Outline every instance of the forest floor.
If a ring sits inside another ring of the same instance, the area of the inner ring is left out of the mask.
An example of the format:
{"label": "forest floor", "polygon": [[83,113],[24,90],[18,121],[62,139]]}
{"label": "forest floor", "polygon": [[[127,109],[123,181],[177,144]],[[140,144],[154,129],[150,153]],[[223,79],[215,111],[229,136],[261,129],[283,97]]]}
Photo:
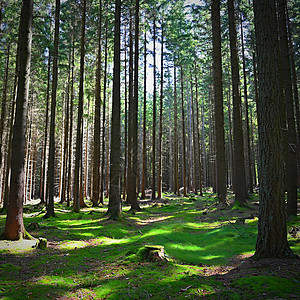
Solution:
{"label": "forest floor", "polygon": [[[275,259],[255,260],[251,258],[254,253],[257,230],[257,218],[258,212],[257,195],[252,195],[248,202],[250,207],[243,209],[233,209],[233,195],[229,196],[229,207],[221,207],[217,205],[215,195],[210,191],[206,191],[203,197],[192,195],[186,198],[166,194],[161,201],[141,201],[142,212],[129,213],[129,207],[123,206],[123,218],[121,222],[109,221],[105,215],[107,206],[95,208],[89,206],[83,209],[77,214],[63,204],[55,203],[56,218],[42,219],[46,209],[39,205],[28,204],[24,208],[24,218],[25,226],[34,237],[43,237],[48,239],[48,247],[43,250],[24,245],[20,247],[10,247],[6,241],[0,241],[0,299],[187,299],[300,299],[300,266],[299,259]],[[288,235],[289,245],[296,254],[300,255],[299,218],[290,220],[288,224]],[[153,262],[142,259],[140,250],[146,245],[163,245],[166,257]],[[5,214],[0,214],[0,231],[4,230]]]}

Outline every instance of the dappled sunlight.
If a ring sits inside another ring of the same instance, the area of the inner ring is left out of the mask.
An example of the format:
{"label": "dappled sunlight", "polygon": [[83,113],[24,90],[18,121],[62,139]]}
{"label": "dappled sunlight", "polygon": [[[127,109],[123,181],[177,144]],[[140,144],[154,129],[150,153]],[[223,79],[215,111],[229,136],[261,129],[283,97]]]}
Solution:
{"label": "dappled sunlight", "polygon": [[121,244],[128,243],[128,242],[125,238],[123,239],[119,239],[109,238],[104,236],[93,239],[90,239],[82,241],[74,240],[70,241],[62,242],[57,246],[58,249],[63,250],[71,250],[93,246],[100,246],[98,245],[107,246],[117,244]]}
{"label": "dappled sunlight", "polygon": [[205,250],[205,248],[194,245],[190,244],[192,245],[180,244],[169,244],[168,247],[180,250],[187,251],[201,251]]}
{"label": "dappled sunlight", "polygon": [[160,222],[172,219],[173,218],[175,217],[173,216],[160,216],[158,217],[151,217],[148,219],[142,220],[144,219],[136,219],[137,224],[140,225],[149,225],[153,223]]}
{"label": "dappled sunlight", "polygon": [[18,241],[14,241],[0,240],[0,251],[5,251],[13,253],[18,253],[32,251],[34,247],[35,248],[36,248],[38,241],[37,239],[28,240],[24,239]]}

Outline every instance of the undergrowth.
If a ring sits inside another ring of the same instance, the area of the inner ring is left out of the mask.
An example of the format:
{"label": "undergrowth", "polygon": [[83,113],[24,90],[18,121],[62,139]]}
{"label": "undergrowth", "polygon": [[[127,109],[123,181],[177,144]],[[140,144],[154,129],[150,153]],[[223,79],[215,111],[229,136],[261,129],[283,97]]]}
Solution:
{"label": "undergrowth", "polygon": [[[24,225],[34,237],[45,237],[48,241],[48,248],[44,250],[36,249],[17,250],[5,248],[0,249],[0,271],[1,281],[0,298],[5,299],[144,299],[150,298],[159,299],[211,298],[216,299],[247,299],[271,296],[286,298],[290,292],[298,296],[299,275],[292,270],[290,276],[281,277],[276,274],[261,275],[251,272],[240,278],[232,277],[238,265],[254,253],[257,230],[257,196],[252,196],[249,202],[249,207],[239,210],[217,206],[214,194],[205,193],[204,197],[192,195],[186,198],[180,198],[173,195],[164,195],[164,201],[158,203],[144,202],[141,212],[129,213],[129,207],[124,206],[122,222],[109,221],[105,215],[107,202],[101,208],[86,207],[78,215],[61,203],[55,203],[56,218],[42,219],[45,209],[39,205],[25,205],[24,210]],[[167,260],[153,262],[144,261],[135,258],[144,245],[163,245]],[[289,234],[289,243],[294,252],[300,255],[299,238]],[[0,228],[3,232],[5,217],[3,213],[0,217]],[[288,226],[296,226],[298,221],[294,218]],[[237,221],[242,218],[246,219],[242,224]]]}

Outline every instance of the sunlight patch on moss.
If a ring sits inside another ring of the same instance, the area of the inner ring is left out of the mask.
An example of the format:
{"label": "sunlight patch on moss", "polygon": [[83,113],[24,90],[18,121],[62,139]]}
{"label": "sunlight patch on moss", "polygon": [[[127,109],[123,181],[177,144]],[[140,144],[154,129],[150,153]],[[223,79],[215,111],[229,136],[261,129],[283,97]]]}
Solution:
{"label": "sunlight patch on moss", "polygon": [[184,251],[184,250],[187,251],[204,251],[205,249],[204,247],[200,247],[192,244],[188,245],[184,244],[169,244],[168,246],[171,248]]}

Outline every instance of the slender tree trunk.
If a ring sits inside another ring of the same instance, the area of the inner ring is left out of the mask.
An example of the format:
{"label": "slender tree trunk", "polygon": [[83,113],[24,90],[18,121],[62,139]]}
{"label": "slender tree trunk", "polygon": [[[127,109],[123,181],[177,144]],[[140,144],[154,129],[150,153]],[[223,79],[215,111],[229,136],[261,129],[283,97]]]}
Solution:
{"label": "slender tree trunk", "polygon": [[125,55],[124,64],[124,86],[125,84],[124,91],[124,124],[124,154],[124,170],[123,175],[124,179],[123,190],[122,197],[123,195],[123,200],[126,200],[127,191],[128,177],[127,179],[128,171],[128,155],[129,157],[128,148],[128,115],[127,94],[127,59],[126,42],[127,44],[126,38],[127,40],[126,27],[124,30],[124,57]]}
{"label": "slender tree trunk", "polygon": [[15,109],[16,103],[17,87],[18,83],[19,63],[19,44],[18,44],[16,57],[15,68],[15,74],[14,79],[12,103],[10,121],[10,127],[8,143],[7,156],[6,176],[5,180],[5,184],[4,201],[2,210],[6,210],[8,206],[9,197],[10,189],[11,167],[11,159],[12,145],[13,129],[14,125]]}
{"label": "slender tree trunk", "polygon": [[187,186],[186,163],[186,143],[185,124],[184,103],[183,82],[183,70],[181,65],[180,69],[181,79],[181,102],[182,120],[182,128],[183,140],[182,138],[183,146],[183,183],[184,191],[183,189],[184,197],[187,197]]}
{"label": "slender tree trunk", "polygon": [[80,178],[82,163],[82,136],[83,112],[84,90],[84,71],[85,49],[85,34],[86,12],[86,0],[82,0],[81,3],[82,7],[81,42],[80,72],[79,96],[78,109],[77,129],[76,138],[76,146],[75,161],[74,184],[74,207],[73,205],[74,212],[80,212],[80,190],[81,182]]}
{"label": "slender tree trunk", "polygon": [[40,191],[40,195],[41,203],[46,203],[46,196],[47,198],[46,191],[45,181],[46,175],[46,163],[47,151],[48,133],[49,113],[49,108],[50,90],[50,86],[51,66],[51,57],[50,48],[47,50],[49,51],[48,62],[47,84],[46,97],[45,121],[44,141],[43,150],[42,170],[41,174]]}
{"label": "slender tree trunk", "polygon": [[[201,110],[201,123],[202,141],[203,161],[203,176],[204,186],[207,187],[208,185],[207,166],[207,155],[206,151],[205,134],[204,115],[204,101],[202,101]],[[197,117],[197,122],[199,122],[199,102],[196,96]],[[197,128],[198,126],[199,139],[199,145],[200,143],[200,131],[199,133],[200,128],[199,127],[200,126],[198,123]],[[201,155],[199,152],[199,157],[201,160]],[[200,184],[200,188],[202,189],[202,187]]]}
{"label": "slender tree trunk", "polygon": [[244,93],[245,117],[246,127],[246,133],[245,131],[246,139],[246,149],[247,159],[248,187],[249,193],[252,194],[253,192],[253,177],[252,172],[251,151],[250,137],[249,118],[249,112],[248,101],[247,80],[246,67],[245,56],[243,28],[243,22],[241,18],[241,34],[242,54],[243,73]]}
{"label": "slender tree trunk", "polygon": [[69,140],[68,155],[69,159],[68,164],[68,170],[67,175],[68,173],[67,186],[67,205],[69,208],[70,204],[71,195],[72,181],[72,165],[73,135],[73,111],[74,91],[74,65],[75,53],[74,55],[75,50],[74,43],[75,43],[74,39],[74,35],[72,36],[73,42],[72,49],[71,70],[71,84],[70,91],[71,89],[70,106],[70,117],[69,136]]}
{"label": "slender tree trunk", "polygon": [[[105,153],[105,132],[106,126],[105,128],[106,112],[106,101],[107,79],[108,49],[108,22],[106,18],[105,25],[105,56],[104,77],[103,98],[102,119],[102,149],[101,154],[102,152],[101,163],[101,177],[100,186],[101,184],[100,191],[100,203],[104,205],[104,183]],[[109,131],[107,134],[107,141],[109,137]],[[109,160],[109,158],[107,154],[107,163]],[[109,144],[108,144],[107,149],[108,151],[109,145]],[[109,118],[107,118],[108,122],[109,124]],[[108,192],[108,185],[107,187],[107,194]],[[107,179],[107,185],[108,183],[108,178]],[[108,172],[108,167],[107,169],[107,174]],[[109,125],[107,125],[108,127],[109,129]],[[107,176],[108,177],[108,173]]]}
{"label": "slender tree trunk", "polygon": [[281,125],[281,118],[280,105],[282,94],[279,81],[279,63],[278,59],[279,55],[277,30],[276,13],[275,0],[270,0],[262,1],[258,0],[254,0],[254,16],[256,40],[258,63],[258,69],[259,89],[257,105],[258,117],[259,145],[259,174],[260,188],[259,197],[260,202],[258,228],[258,232],[255,256],[259,258],[292,257],[293,254],[287,243],[286,219],[284,205],[284,178],[283,139]]}
{"label": "slender tree trunk", "polygon": [[297,181],[298,177],[297,170],[297,157],[298,149],[294,115],[293,95],[292,86],[292,77],[290,65],[290,53],[287,35],[287,17],[285,12],[286,0],[277,0],[278,8],[278,20],[280,41],[281,71],[281,79],[285,101],[286,113],[286,125],[287,129],[286,138],[287,149],[286,162],[286,174],[287,196],[287,216],[297,216]]}
{"label": "slender tree trunk", "polygon": [[145,199],[146,179],[146,173],[147,173],[146,169],[147,163],[146,165],[147,160],[146,153],[146,116],[147,110],[146,112],[147,94],[146,86],[147,80],[147,33],[145,29],[144,38],[144,92],[143,97],[144,95],[143,104],[143,136],[142,157],[142,180],[141,195],[141,199]]}
{"label": "slender tree trunk", "polygon": [[120,194],[120,126],[120,38],[121,4],[121,0],[115,0],[115,23],[114,46],[114,59],[113,82],[113,97],[112,106],[111,141],[110,164],[110,182],[109,203],[108,214],[110,215],[110,219],[118,219],[121,215],[121,203],[122,205]]}
{"label": "slender tree trunk", "polygon": [[[197,131],[197,141],[198,153],[197,160],[198,158],[198,163],[197,165],[199,169],[198,170],[198,176],[199,184],[197,184],[199,187],[199,192],[200,196],[203,196],[202,181],[202,169],[201,154],[200,137],[200,133],[199,114],[199,109],[198,90],[198,84],[197,73],[195,73],[195,77],[196,95],[196,105]],[[205,147],[204,134],[204,114],[203,112],[202,118],[203,118],[202,122],[203,128],[203,146],[202,146],[204,157],[204,164],[203,162],[204,168],[204,174],[206,174],[206,165],[205,167],[206,160]]]}
{"label": "slender tree trunk", "polygon": [[219,203],[225,204],[227,195],[226,184],[226,173],[225,150],[225,145],[224,122],[223,103],[222,80],[222,73],[221,40],[220,17],[220,0],[212,0],[212,11],[211,9],[212,16],[213,50],[213,68],[214,90],[214,101],[215,123],[215,132],[216,154],[216,164],[217,170],[216,179],[217,191]]}
{"label": "slender tree trunk", "polygon": [[127,184],[127,201],[126,199],[127,204],[131,204],[131,200],[136,197],[136,190],[135,192],[136,184],[136,179],[133,175],[133,170],[136,166],[133,165],[133,156],[136,155],[133,151],[134,151],[133,146],[133,138],[134,122],[133,124],[134,113],[133,108],[134,110],[133,97],[134,97],[133,92],[133,62],[134,58],[133,47],[133,15],[132,11],[133,9],[130,5],[129,10],[130,10],[129,23],[129,84],[128,91],[129,89],[128,97],[129,103],[128,126],[128,166],[127,177],[128,175]]}
{"label": "slender tree trunk", "polygon": [[[87,118],[86,121],[86,126],[85,131],[86,129],[85,140],[85,162],[84,171],[83,195],[83,199],[86,199],[88,196],[88,190],[89,172],[89,147],[88,147],[90,143],[89,142],[89,122]],[[90,113],[90,98],[88,101],[88,116]]]}
{"label": "slender tree trunk", "polygon": [[174,143],[174,157],[173,161],[174,173],[173,177],[174,179],[174,194],[179,195],[179,179],[178,160],[178,143],[177,124],[177,97],[176,78],[176,72],[175,59],[174,62],[174,135],[173,139]]}
{"label": "slender tree trunk", "polygon": [[154,15],[153,24],[153,75],[153,114],[152,135],[152,199],[156,199],[156,190],[155,192],[156,184],[156,19]]}
{"label": "slender tree trunk", "polygon": [[[288,14],[287,3],[285,8],[287,21],[288,30],[289,44],[290,54],[291,66],[292,78],[293,92],[294,100],[295,110],[297,133],[297,144],[299,148],[300,142],[300,123],[299,102],[299,98],[298,91],[297,78],[295,62],[295,55],[293,46],[292,37],[290,26],[290,20]],[[300,162],[300,151],[298,151],[298,181],[300,178],[299,166]]]}
{"label": "slender tree trunk", "polygon": [[194,166],[193,171],[194,171],[193,178],[194,179],[193,182],[194,191],[195,195],[198,195],[198,191],[199,187],[198,185],[199,181],[198,181],[200,169],[199,170],[198,154],[198,150],[200,153],[200,148],[197,149],[198,145],[198,141],[196,137],[195,115],[195,107],[193,91],[193,83],[192,78],[190,83],[191,85],[191,96],[192,116],[192,122],[193,142],[193,162]]}
{"label": "slender tree trunk", "polygon": [[159,144],[158,151],[159,151],[158,156],[158,160],[159,164],[158,169],[158,198],[161,199],[162,197],[162,143],[163,123],[163,100],[164,94],[163,96],[164,78],[164,74],[163,70],[164,64],[164,36],[164,32],[163,23],[161,26],[161,72],[160,93],[160,107],[159,136],[158,140]]}
{"label": "slender tree trunk", "polygon": [[94,207],[98,206],[100,194],[100,146],[101,114],[100,110],[101,104],[101,74],[102,62],[101,57],[102,59],[101,53],[102,49],[101,45],[102,37],[102,0],[100,0],[99,24],[98,35],[98,52],[96,70],[95,98],[95,104],[94,127],[94,137],[93,160],[93,181],[92,202]]}
{"label": "slender tree trunk", "polygon": [[235,206],[244,206],[246,202],[247,194],[245,173],[244,152],[242,122],[242,116],[241,101],[240,90],[239,67],[237,45],[237,36],[235,19],[234,0],[227,0],[228,7],[229,27],[230,46],[231,60],[231,74],[232,78],[233,98],[233,129],[234,155],[235,177]]}
{"label": "slender tree trunk", "polygon": [[135,13],[135,44],[134,67],[134,81],[132,105],[129,104],[129,113],[133,115],[131,115],[132,121],[128,124],[132,126],[131,132],[132,130],[132,136],[130,137],[132,141],[131,154],[132,152],[131,163],[131,174],[128,173],[128,182],[131,181],[131,186],[128,190],[128,195],[131,205],[131,210],[136,210],[140,211],[141,209],[139,206],[137,198],[137,180],[138,174],[137,170],[138,162],[138,129],[137,131],[138,125],[138,72],[139,64],[138,66],[139,58],[139,0],[136,0]]}
{"label": "slender tree trunk", "polygon": [[49,155],[48,162],[49,162],[47,178],[48,194],[49,199],[47,205],[47,211],[44,218],[47,218],[55,216],[54,207],[54,196],[55,190],[54,186],[55,168],[55,124],[56,104],[57,92],[58,70],[58,58],[59,36],[60,12],[60,0],[56,0],[55,17],[55,30],[54,39],[53,62],[53,69],[52,73],[53,73],[52,87],[51,100],[51,114],[50,125],[49,148]]}
{"label": "slender tree trunk", "polygon": [[31,53],[32,31],[32,24],[33,0],[23,0],[21,12],[19,37],[18,39],[19,55],[20,59],[19,64],[19,74],[15,121],[13,130],[12,153],[11,183],[9,201],[4,233],[3,235],[5,239],[14,240],[18,240],[26,237],[26,233],[23,221],[23,209],[24,187],[24,166],[25,138],[26,130],[27,108],[29,89],[29,81],[30,71]]}
{"label": "slender tree trunk", "polygon": [[6,61],[4,78],[3,82],[2,99],[1,108],[0,127],[0,171],[2,168],[2,147],[4,139],[3,134],[4,129],[5,125],[6,117],[7,97],[8,76],[9,70],[10,49],[10,43],[8,43],[7,52],[7,56]]}
{"label": "slender tree trunk", "polygon": [[68,82],[67,85],[67,95],[65,111],[65,118],[64,133],[63,160],[63,168],[62,181],[62,185],[61,198],[60,203],[64,203],[66,198],[66,190],[67,180],[66,182],[67,175],[68,155],[68,145],[69,139],[68,141],[69,125],[69,120],[70,110],[69,106],[70,98],[70,91],[71,71],[71,54],[70,52],[69,59]]}

